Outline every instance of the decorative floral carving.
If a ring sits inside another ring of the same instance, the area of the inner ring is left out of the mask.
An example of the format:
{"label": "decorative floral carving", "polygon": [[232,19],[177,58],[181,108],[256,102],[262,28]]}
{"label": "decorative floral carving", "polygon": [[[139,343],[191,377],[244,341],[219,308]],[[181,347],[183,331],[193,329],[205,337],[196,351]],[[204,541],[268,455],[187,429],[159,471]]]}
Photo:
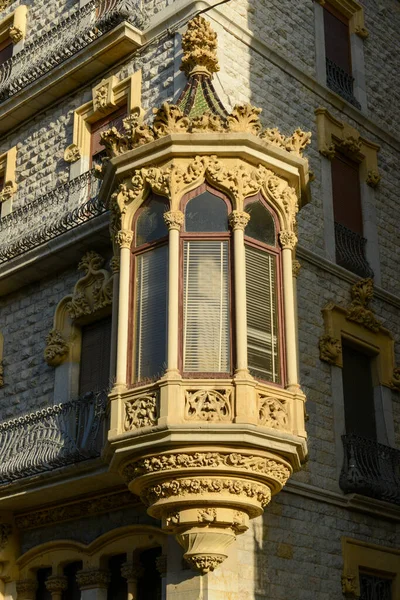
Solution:
{"label": "decorative floral carving", "polygon": [[343,152],[357,156],[360,152],[362,147],[362,143],[359,137],[356,137],[352,135],[348,135],[348,136],[340,140],[336,140],[335,143],[336,147],[340,148]]}
{"label": "decorative floral carving", "polygon": [[37,582],[35,579],[31,579],[27,579],[17,580],[16,583],[16,588],[18,600],[32,600],[35,596],[37,588]]}
{"label": "decorative floral carving", "polygon": [[222,132],[224,131],[224,126],[225,124],[221,116],[209,113],[205,113],[198,117],[193,118],[191,122],[190,131],[192,133]]}
{"label": "decorative floral carving", "polygon": [[98,569],[90,569],[88,570],[82,570],[77,572],[76,577],[77,583],[81,590],[93,588],[107,588],[109,584],[111,578],[109,572],[104,570]]}
{"label": "decorative floral carving", "polygon": [[267,396],[264,394],[258,393],[259,424],[268,427],[275,429],[288,429],[288,415],[285,407],[283,401],[279,400],[276,398]]}
{"label": "decorative floral carving", "polygon": [[246,523],[246,515],[247,514],[242,511],[238,510],[234,512],[232,526],[234,530],[237,534],[245,532],[248,528],[248,526]]}
{"label": "decorative floral carving", "polygon": [[297,278],[301,269],[302,266],[300,262],[296,259],[294,259],[292,263],[292,267],[293,275],[296,279]]}
{"label": "decorative floral carving", "polygon": [[182,46],[183,54],[182,63],[180,69],[188,75],[193,72],[205,72],[211,75],[219,70],[217,55],[217,35],[213,30],[209,22],[200,15],[189,21],[186,32],[182,37]]}
{"label": "decorative floral carving", "polygon": [[369,307],[369,304],[373,297],[373,280],[369,278],[360,281],[353,285],[351,289],[351,293],[352,301],[347,311],[346,319],[359,323],[365,327],[375,332],[379,331],[381,327],[373,312]]}
{"label": "decorative floral carving", "polygon": [[324,156],[330,160],[333,160],[336,154],[336,148],[335,146],[332,142],[330,145],[326,144],[320,149],[320,153]]}
{"label": "decorative floral carving", "polygon": [[291,473],[290,469],[283,463],[266,457],[236,453],[202,452],[197,452],[193,453],[183,453],[165,454],[142,459],[134,463],[129,463],[122,473],[128,479],[133,479],[146,474],[166,471],[188,469],[199,469],[203,468],[212,469],[222,468],[235,469],[241,469],[255,473],[275,477],[282,485],[286,482]]}
{"label": "decorative floral carving", "polygon": [[131,563],[127,562],[122,564],[121,569],[121,575],[129,582],[135,582],[144,574],[144,570],[141,564],[137,563]]}
{"label": "decorative floral carving", "polygon": [[247,224],[250,219],[250,216],[247,212],[235,210],[230,213],[229,218],[229,224],[233,231],[237,229],[244,230]]}
{"label": "decorative floral carving", "polygon": [[115,237],[116,242],[120,248],[130,248],[132,243],[133,237],[133,232],[128,230],[122,230],[118,231]]}
{"label": "decorative floral carving", "polygon": [[293,250],[297,243],[297,238],[294,232],[290,231],[281,231],[279,234],[279,240],[281,245],[283,249],[289,249]]}
{"label": "decorative floral carving", "polygon": [[9,537],[10,536],[12,532],[12,528],[11,524],[3,523],[1,524],[0,525],[0,551],[4,549],[6,547]]}
{"label": "decorative floral carving", "polygon": [[93,100],[94,110],[103,110],[108,107],[109,84],[104,84],[95,90],[95,94]]}
{"label": "decorative floral carving", "polygon": [[368,31],[365,27],[359,26],[358,25],[355,29],[355,33],[362,39],[365,40],[369,36],[369,32]]}
{"label": "decorative floral carving", "polygon": [[4,186],[0,192],[0,203],[4,202],[10,199],[16,191],[17,190],[16,186],[13,181],[8,181],[6,182],[5,182]]}
{"label": "decorative floral carving", "polygon": [[190,119],[184,115],[180,109],[176,105],[171,105],[166,102],[162,104],[161,109],[154,109],[155,115],[153,126],[153,130],[157,138],[163,137],[172,133],[187,133],[190,123]]}
{"label": "decorative floral carving", "polygon": [[311,132],[305,132],[298,128],[289,138],[282,135],[277,128],[267,128],[260,133],[260,137],[277,146],[289,152],[292,152],[300,156],[304,150],[311,142]]}
{"label": "decorative floral carving", "polygon": [[342,585],[342,591],[343,595],[347,598],[352,598],[357,599],[357,579],[355,575],[352,574],[342,575],[341,581]]}
{"label": "decorative floral carving", "polygon": [[52,575],[47,578],[45,582],[46,589],[51,593],[60,593],[66,590],[68,586],[68,582],[67,577],[58,575]]}
{"label": "decorative floral carving", "polygon": [[203,509],[198,509],[197,514],[198,515],[197,519],[199,523],[208,523],[208,524],[213,522],[216,521],[217,517],[217,513],[215,508],[205,508]]}
{"label": "decorative floral carving", "polygon": [[395,367],[393,371],[393,377],[391,382],[392,384],[393,389],[394,389],[399,392],[400,392],[400,367]]}
{"label": "decorative floral carving", "polygon": [[166,516],[165,521],[166,527],[169,527],[177,525],[180,523],[180,514],[177,512],[171,512]]}
{"label": "decorative floral carving", "polygon": [[333,365],[337,364],[338,359],[342,351],[341,344],[340,340],[331,336],[327,334],[321,337],[319,343],[320,356],[320,360],[321,360]]}
{"label": "decorative floral carving", "polygon": [[75,162],[81,158],[81,151],[79,147],[78,147],[75,143],[71,144],[65,149],[64,154],[64,160],[67,162],[71,163]]}
{"label": "decorative floral carving", "polygon": [[381,176],[378,171],[374,170],[370,169],[372,170],[369,170],[367,175],[366,182],[370,187],[375,188],[379,183],[381,179]]}
{"label": "decorative floral carving", "polygon": [[179,211],[169,211],[164,213],[163,217],[166,224],[169,230],[174,229],[180,231],[181,228],[184,222],[184,216],[182,212],[178,210]]}
{"label": "decorative floral carving", "polygon": [[88,315],[111,304],[113,289],[112,276],[109,271],[101,268],[105,262],[104,258],[94,251],[88,251],[82,258],[77,268],[85,273],[84,277],[79,280],[75,285],[73,295],[66,305],[66,309],[71,319],[74,320],[84,315]]}
{"label": "decorative floral carving", "polygon": [[261,109],[248,104],[236,105],[235,106],[231,114],[227,116],[226,125],[227,131],[236,132],[246,132],[258,135],[261,129],[261,125],[259,115],[261,113]]}
{"label": "decorative floral carving", "polygon": [[62,363],[68,354],[69,348],[67,343],[62,334],[59,330],[53,329],[49,332],[46,338],[46,347],[44,351],[44,356],[45,360],[49,366],[55,367]]}
{"label": "decorative floral carving", "polygon": [[110,261],[110,267],[114,275],[120,271],[120,260],[119,256],[113,256],[111,260]]}
{"label": "decorative floral carving", "polygon": [[232,421],[231,390],[202,390],[192,391],[187,390],[185,393],[185,419],[189,420],[210,421]]}
{"label": "decorative floral carving", "polygon": [[208,555],[204,554],[185,556],[185,560],[187,561],[190,566],[204,574],[214,570],[226,559],[226,555],[212,554]]}
{"label": "decorative floral carving", "polygon": [[271,496],[271,492],[268,486],[261,484],[251,482],[247,480],[214,478],[196,478],[194,479],[186,479],[172,480],[152,486],[145,490],[142,499],[145,503],[152,504],[161,498],[165,499],[177,496],[192,494],[196,495],[213,494],[219,495],[223,492],[227,492],[236,496],[243,496],[257,500],[264,507],[269,503]]}
{"label": "decorative floral carving", "polygon": [[8,31],[10,39],[11,39],[14,44],[15,44],[22,40],[24,36],[24,35],[23,31],[19,28],[15,26],[11,26]]}
{"label": "decorative floral carving", "polygon": [[125,417],[124,428],[126,432],[137,428],[156,425],[158,417],[157,397],[157,393],[154,392],[149,394],[145,395],[129,400],[125,404]]}

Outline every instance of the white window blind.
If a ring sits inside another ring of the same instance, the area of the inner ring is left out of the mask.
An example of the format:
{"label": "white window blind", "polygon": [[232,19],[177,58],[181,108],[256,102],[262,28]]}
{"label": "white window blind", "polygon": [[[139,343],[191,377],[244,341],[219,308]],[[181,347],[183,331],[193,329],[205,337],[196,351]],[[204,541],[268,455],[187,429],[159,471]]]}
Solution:
{"label": "white window blind", "polygon": [[184,327],[183,336],[183,358],[184,372],[230,372],[230,323],[229,300],[228,255],[228,241],[187,241],[184,245],[184,276],[183,323]]}
{"label": "white window blind", "polygon": [[262,251],[246,245],[246,290],[247,312],[247,330],[248,364],[250,371],[257,377],[274,382],[279,382],[278,336],[277,323],[276,290],[276,258],[264,251]]}
{"label": "white window blind", "polygon": [[161,246],[157,248],[136,256],[136,304],[135,327],[135,372],[137,381],[161,375],[164,369],[166,359],[167,287],[168,276],[167,271],[168,251],[167,246]]}

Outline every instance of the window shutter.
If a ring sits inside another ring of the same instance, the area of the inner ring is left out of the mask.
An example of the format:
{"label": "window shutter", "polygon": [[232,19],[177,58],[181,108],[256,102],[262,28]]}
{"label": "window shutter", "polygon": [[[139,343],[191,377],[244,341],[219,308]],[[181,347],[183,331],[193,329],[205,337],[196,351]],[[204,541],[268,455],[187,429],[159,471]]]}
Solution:
{"label": "window shutter", "polygon": [[276,288],[276,261],[275,257],[261,250],[246,245],[246,287],[247,323],[248,366],[255,376],[273,382],[279,382],[278,332],[277,323]]}
{"label": "window shutter", "polygon": [[110,388],[109,374],[110,366],[111,338],[111,316],[86,326],[82,327],[82,339],[80,369],[80,378],[79,393],[82,395],[88,392],[96,392]]}
{"label": "window shutter", "polygon": [[136,256],[136,310],[135,321],[136,325],[135,338],[135,366],[136,380],[140,381],[144,379],[160,375],[164,369],[166,357],[167,298],[167,287],[168,275],[167,271],[168,249],[165,245]]}
{"label": "window shutter", "polygon": [[228,241],[186,241],[184,247],[184,295],[183,318],[184,325],[183,340],[183,367],[185,372],[230,372],[230,323],[228,262]]}
{"label": "window shutter", "polygon": [[352,71],[351,66],[351,62],[350,41],[348,20],[342,15],[326,4],[324,10],[325,53],[327,58],[340,67],[351,76]]}
{"label": "window shutter", "polygon": [[359,173],[359,165],[353,161],[342,155],[337,154],[331,164],[333,197],[334,217],[335,222],[340,223],[352,231],[361,235],[363,234],[362,214]]}
{"label": "window shutter", "polygon": [[360,436],[376,440],[375,411],[374,404],[374,396],[371,369],[371,358],[367,355],[343,344],[343,370],[342,370],[346,433],[360,435]]}

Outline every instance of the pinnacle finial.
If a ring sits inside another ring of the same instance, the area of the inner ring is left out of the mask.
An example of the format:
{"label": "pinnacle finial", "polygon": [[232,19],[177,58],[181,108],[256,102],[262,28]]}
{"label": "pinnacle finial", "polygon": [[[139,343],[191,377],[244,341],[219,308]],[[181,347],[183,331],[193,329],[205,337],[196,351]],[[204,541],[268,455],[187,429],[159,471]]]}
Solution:
{"label": "pinnacle finial", "polygon": [[187,31],[182,38],[182,48],[184,53],[180,69],[184,71],[187,76],[197,73],[205,74],[210,76],[219,70],[217,54],[217,35],[213,30],[209,22],[201,16],[197,16],[188,23]]}

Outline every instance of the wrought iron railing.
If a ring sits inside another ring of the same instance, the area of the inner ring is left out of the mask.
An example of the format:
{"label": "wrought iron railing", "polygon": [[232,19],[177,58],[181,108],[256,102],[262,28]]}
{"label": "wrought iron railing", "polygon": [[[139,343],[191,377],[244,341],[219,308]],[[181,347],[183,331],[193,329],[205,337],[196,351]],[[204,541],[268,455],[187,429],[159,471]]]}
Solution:
{"label": "wrought iron railing", "polygon": [[383,445],[369,439],[353,434],[342,436],[344,448],[344,460],[339,483],[342,490],[346,493],[356,493],[397,504],[400,504],[400,450]]}
{"label": "wrought iron railing", "polygon": [[87,393],[82,399],[49,407],[0,424],[0,484],[10,483],[15,480],[58,468],[100,456],[105,437],[106,404],[107,398],[106,392]]}
{"label": "wrought iron railing", "polygon": [[100,200],[98,194],[102,182],[94,176],[94,171],[89,171],[22,206],[0,220],[0,264],[24,253],[105,212],[106,208],[104,202]]}
{"label": "wrought iron railing", "polygon": [[328,58],[326,58],[326,64],[327,86],[336,93],[359,109],[361,109],[361,105],[354,96],[353,92],[354,78],[344,70]]}
{"label": "wrought iron railing", "polygon": [[365,255],[366,239],[359,234],[351,230],[339,223],[335,222],[335,233],[336,255],[336,260],[337,264],[362,277],[373,277],[374,274],[367,261]]}
{"label": "wrought iron railing", "polygon": [[360,573],[359,577],[360,583],[360,600],[392,600],[393,597],[392,592],[392,580],[390,579],[367,573]]}
{"label": "wrought iron railing", "polygon": [[139,0],[91,0],[84,6],[76,10],[64,20],[34,41],[26,45],[23,49],[0,66],[0,102],[2,102],[45,74],[112,29],[121,22],[128,21],[138,28],[143,28],[145,24],[145,15],[141,9]]}

